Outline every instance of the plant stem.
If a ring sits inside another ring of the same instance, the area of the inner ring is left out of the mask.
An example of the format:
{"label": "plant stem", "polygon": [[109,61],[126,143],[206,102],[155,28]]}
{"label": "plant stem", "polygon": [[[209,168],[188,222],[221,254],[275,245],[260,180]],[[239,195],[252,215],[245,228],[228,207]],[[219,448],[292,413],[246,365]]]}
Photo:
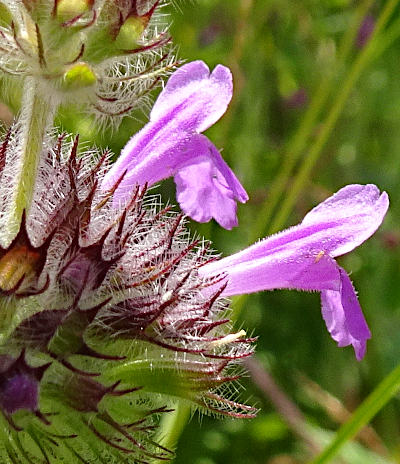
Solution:
{"label": "plant stem", "polygon": [[174,450],[181,435],[190,417],[191,409],[189,405],[181,401],[177,401],[174,412],[164,415],[161,421],[158,434],[158,443],[163,446],[169,449]]}
{"label": "plant stem", "polygon": [[250,374],[252,382],[256,385],[270,402],[288,426],[301,440],[305,442],[310,452],[315,456],[321,451],[321,447],[314,439],[311,429],[308,425],[306,419],[299,408],[279,386],[273,377],[255,356],[244,360],[244,365]]}
{"label": "plant stem", "polygon": [[34,78],[27,77],[24,85],[20,117],[20,127],[19,129],[20,137],[17,148],[18,154],[18,159],[16,164],[15,183],[9,208],[6,219],[7,227],[7,234],[12,238],[18,232],[21,219],[24,210],[29,210],[30,204],[32,199],[36,181],[37,170],[47,130],[53,119],[56,107],[49,102],[44,100],[38,89],[38,85]]}
{"label": "plant stem", "polygon": [[358,408],[354,413],[349,421],[342,426],[337,433],[334,439],[330,444],[311,464],[322,464],[326,463],[337,454],[343,444],[353,438],[383,407],[393,396],[399,392],[400,388],[400,365],[398,365],[375,389]]}

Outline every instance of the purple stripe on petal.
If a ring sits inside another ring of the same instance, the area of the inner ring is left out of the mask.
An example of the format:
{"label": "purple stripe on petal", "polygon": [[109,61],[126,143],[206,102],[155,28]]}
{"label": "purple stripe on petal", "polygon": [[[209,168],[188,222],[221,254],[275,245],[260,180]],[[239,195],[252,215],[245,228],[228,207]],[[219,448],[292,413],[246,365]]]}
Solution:
{"label": "purple stripe on petal", "polygon": [[341,287],[340,291],[326,290],[321,292],[322,312],[327,328],[333,339],[337,342],[339,347],[347,346],[351,344],[354,348],[357,360],[361,360],[364,356],[366,351],[366,341],[372,337],[364,317],[353,286],[347,274],[342,268],[338,267],[339,269],[341,281]]}

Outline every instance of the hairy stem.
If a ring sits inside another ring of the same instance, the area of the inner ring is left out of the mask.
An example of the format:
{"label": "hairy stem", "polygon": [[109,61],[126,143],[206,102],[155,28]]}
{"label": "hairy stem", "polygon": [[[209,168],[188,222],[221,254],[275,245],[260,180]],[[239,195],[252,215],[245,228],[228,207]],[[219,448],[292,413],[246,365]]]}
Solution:
{"label": "hairy stem", "polygon": [[38,89],[38,84],[34,78],[27,77],[25,81],[21,106],[20,121],[20,139],[16,148],[18,152],[18,160],[15,167],[15,185],[7,214],[7,233],[11,238],[18,232],[21,219],[24,210],[29,210],[33,195],[38,167],[43,145],[47,130],[52,122],[56,109],[56,105],[52,105],[50,101],[44,101]]}
{"label": "hairy stem", "polygon": [[164,416],[160,424],[158,435],[158,443],[167,448],[173,450],[176,448],[179,439],[191,415],[191,407],[185,402],[181,401],[177,401],[174,407],[174,411]]}

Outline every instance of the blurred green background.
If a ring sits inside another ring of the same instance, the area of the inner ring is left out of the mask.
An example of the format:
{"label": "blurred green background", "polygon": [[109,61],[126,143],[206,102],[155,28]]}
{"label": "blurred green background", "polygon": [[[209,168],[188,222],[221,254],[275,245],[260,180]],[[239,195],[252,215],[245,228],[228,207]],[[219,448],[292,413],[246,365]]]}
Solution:
{"label": "blurred green background", "polygon": [[[350,272],[373,336],[364,360],[358,364],[351,348],[338,349],[327,332],[320,314],[319,295],[284,291],[267,292],[233,300],[235,325],[258,337],[256,361],[239,389],[242,399],[261,408],[258,417],[250,421],[226,420],[194,415],[180,439],[175,464],[292,464],[309,462],[376,385],[400,362],[400,40],[400,1],[300,0],[212,0],[176,1],[174,7],[166,8],[173,20],[172,33],[181,60],[203,59],[212,68],[219,63],[229,66],[234,74],[235,94],[229,111],[207,134],[219,148],[249,193],[249,203],[239,206],[239,227],[231,231],[224,230],[215,223],[190,225],[193,230],[210,239],[223,254],[234,252],[268,234],[299,222],[309,209],[347,183],[374,183],[390,194],[391,208],[383,226],[369,241],[349,255],[339,259],[341,265]],[[400,402],[396,397],[376,416],[369,428],[352,444],[345,447],[336,462],[351,464],[400,462]],[[143,114],[125,120],[117,133],[96,133],[86,119],[77,119],[74,112],[65,108],[60,113],[59,124],[71,132],[79,132],[101,146],[109,146],[117,153],[132,134],[147,121]],[[159,188],[165,201],[175,195],[173,181],[167,181]],[[253,369],[261,369],[267,377],[261,379],[262,389],[257,383]]]}

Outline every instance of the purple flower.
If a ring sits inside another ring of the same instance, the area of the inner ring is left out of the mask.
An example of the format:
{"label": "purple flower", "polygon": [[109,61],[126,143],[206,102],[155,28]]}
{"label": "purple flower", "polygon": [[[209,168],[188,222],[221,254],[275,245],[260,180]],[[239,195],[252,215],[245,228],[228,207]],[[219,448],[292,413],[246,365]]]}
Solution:
{"label": "purple flower", "polygon": [[106,176],[102,184],[103,190],[112,188],[119,178],[123,177],[114,194],[114,205],[123,204],[130,196],[136,185],[146,183],[150,185],[174,175],[177,188],[177,199],[185,213],[200,222],[206,222],[213,218],[222,226],[229,229],[237,225],[236,208],[236,201],[246,202],[249,197],[214,145],[201,133],[215,123],[225,112],[232,96],[232,76],[228,68],[218,65],[211,74],[207,66],[201,61],[195,61],[187,64],[176,71],[171,77],[155,104],[150,115],[150,121],[141,131],[132,137],[122,151],[120,157]]}
{"label": "purple flower", "polygon": [[200,269],[201,276],[210,277],[225,272],[227,276],[227,285],[221,294],[226,296],[283,288],[321,292],[322,313],[328,329],[333,339],[338,342],[338,347],[353,345],[357,359],[362,360],[366,350],[366,341],[371,335],[362,313],[355,291],[347,273],[332,259],[349,252],[361,244],[375,232],[382,222],[388,207],[388,197],[386,193],[380,193],[375,185],[350,185],[343,188],[308,213],[300,224],[263,240],[234,255],[207,264]]}

